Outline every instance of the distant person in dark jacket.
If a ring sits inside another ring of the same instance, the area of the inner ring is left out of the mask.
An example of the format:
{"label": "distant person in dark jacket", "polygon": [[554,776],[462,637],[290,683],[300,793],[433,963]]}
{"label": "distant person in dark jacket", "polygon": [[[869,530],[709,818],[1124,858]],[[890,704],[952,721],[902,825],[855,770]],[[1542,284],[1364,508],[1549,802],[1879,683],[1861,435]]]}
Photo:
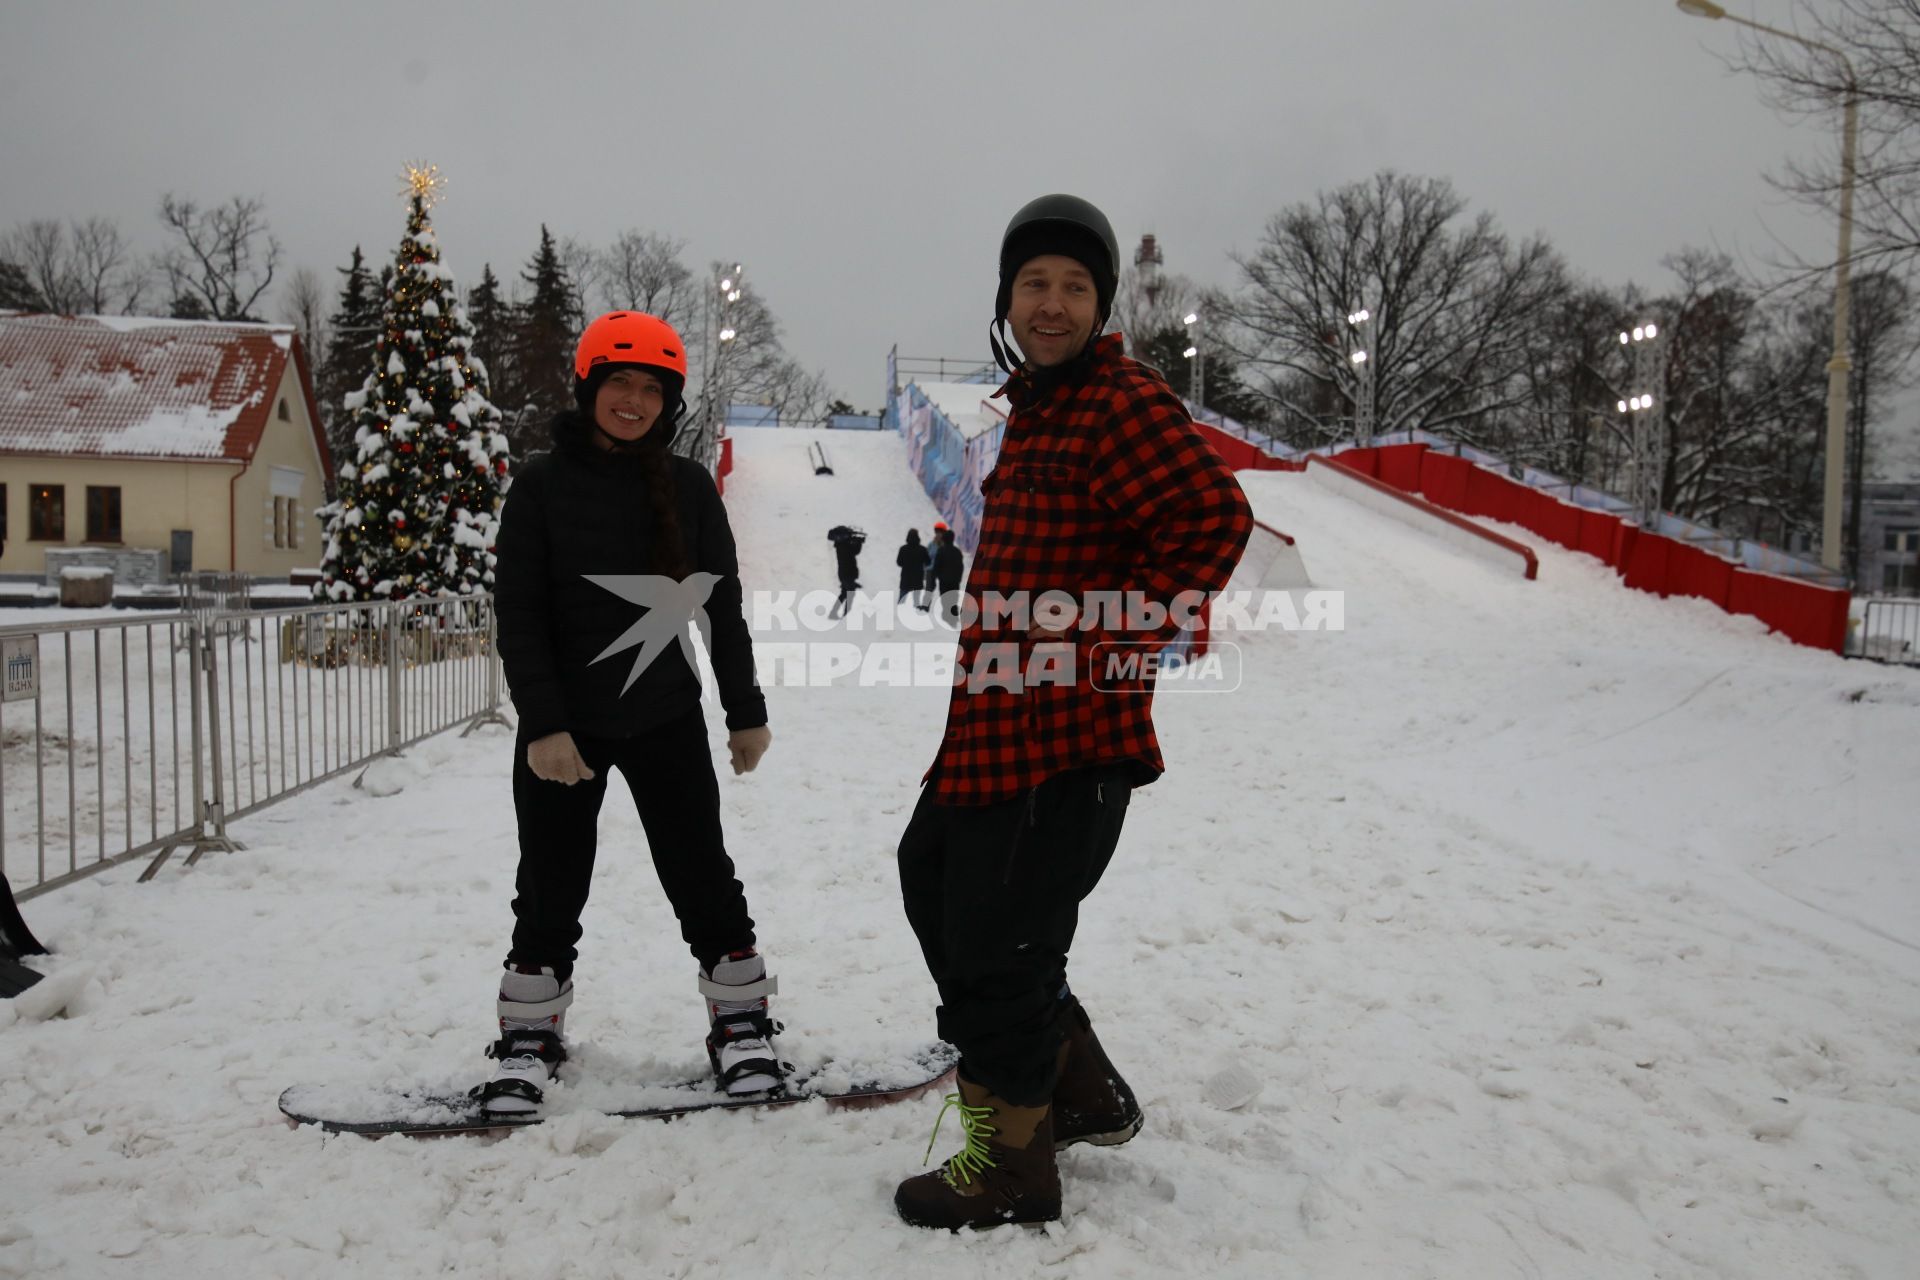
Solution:
{"label": "distant person in dark jacket", "polygon": [[955,543],[951,528],[940,531],[940,541],[934,551],[934,575],[945,617],[950,622],[957,622],[959,617],[959,591],[964,572],[964,564],[962,554]]}
{"label": "distant person in dark jacket", "polygon": [[863,549],[865,535],[861,530],[840,524],[829,530],[828,537],[834,548],[840,590],[835,603],[828,616],[833,619],[844,616],[851,607],[855,591],[859,588],[857,554]]}
{"label": "distant person in dark jacket", "polygon": [[538,1112],[545,1087],[565,1059],[563,1024],[597,849],[597,819],[612,769],[620,770],[636,804],[658,874],[696,963],[710,1028],[706,1044],[720,1088],[731,1093],[761,1093],[781,1084],[766,996],[772,992],[741,883],[724,845],[719,798],[687,625],[698,616],[707,639],[735,774],[752,771],[771,742],[765,698],[757,685],[732,532],[714,481],[703,467],[668,450],[682,414],[686,367],[683,343],[667,323],[639,312],[613,312],[589,324],[576,346],[574,391],[578,407],[554,418],[554,448],[522,466],[505,502],[497,542],[499,649],[519,722],[511,783],[520,851],[513,937],[498,992],[499,1040],[487,1050],[499,1066],[478,1097],[489,1114]]}
{"label": "distant person in dark jacket", "polygon": [[936,521],[933,526],[925,556],[923,594],[921,604],[923,611],[930,610],[932,602],[936,596],[938,584],[935,570],[936,556],[948,527],[944,521]]}
{"label": "distant person in dark jacket", "polygon": [[921,545],[918,529],[909,529],[905,536],[905,541],[896,556],[896,563],[899,569],[899,588],[898,600],[904,600],[911,596],[918,596],[925,588],[929,562],[927,549]]}

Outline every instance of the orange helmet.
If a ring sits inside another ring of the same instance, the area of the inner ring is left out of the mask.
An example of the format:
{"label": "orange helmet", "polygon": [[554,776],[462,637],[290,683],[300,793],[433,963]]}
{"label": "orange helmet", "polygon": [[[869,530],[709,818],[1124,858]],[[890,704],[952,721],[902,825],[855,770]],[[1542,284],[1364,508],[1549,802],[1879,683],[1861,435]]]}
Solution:
{"label": "orange helmet", "polygon": [[668,323],[654,316],[635,311],[616,311],[602,315],[589,324],[580,336],[575,353],[575,377],[584,382],[595,368],[605,365],[642,365],[672,373],[683,387],[687,376],[687,359],[681,337]]}

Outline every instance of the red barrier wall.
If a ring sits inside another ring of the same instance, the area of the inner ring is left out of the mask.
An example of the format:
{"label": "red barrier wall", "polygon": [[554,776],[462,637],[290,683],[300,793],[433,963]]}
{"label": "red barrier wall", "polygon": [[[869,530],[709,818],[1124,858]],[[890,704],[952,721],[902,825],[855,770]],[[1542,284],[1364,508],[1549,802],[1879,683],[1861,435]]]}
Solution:
{"label": "red barrier wall", "polygon": [[1838,653],[1844,651],[1850,597],[1846,591],[1753,571],[1701,549],[1637,527],[1617,516],[1580,507],[1461,458],[1436,453],[1423,443],[1346,451],[1337,457],[1341,463],[1455,512],[1515,523],[1566,547],[1592,555],[1620,571],[1626,586],[1664,596],[1683,595],[1709,600],[1729,612],[1750,615],[1797,643]]}
{"label": "red barrier wall", "polygon": [[1619,517],[1603,511],[1584,509],[1579,513],[1580,533],[1577,549],[1595,557],[1616,569],[1622,564],[1638,532],[1637,528]]}
{"label": "red barrier wall", "polygon": [[1724,610],[1728,608],[1730,585],[1737,566],[1721,557],[1682,543],[1675,543],[1669,555],[1667,587],[1669,594],[1688,595],[1711,601]]}
{"label": "red barrier wall", "polygon": [[1378,468],[1381,449],[1372,447],[1350,449],[1333,456],[1337,458],[1340,464],[1370,478],[1378,478]]}
{"label": "red barrier wall", "polygon": [[1405,492],[1421,493],[1420,478],[1421,461],[1428,448],[1425,444],[1416,443],[1406,446],[1398,446],[1378,451],[1376,478]]}
{"label": "red barrier wall", "polygon": [[1305,464],[1271,456],[1249,442],[1226,433],[1208,423],[1195,421],[1194,425],[1227,465],[1236,470],[1268,470],[1303,471]]}
{"label": "red barrier wall", "polygon": [[1420,476],[1420,492],[1435,504],[1456,511],[1463,510],[1471,464],[1464,459],[1430,452],[1422,454]]}
{"label": "red barrier wall", "polygon": [[1843,591],[1744,569],[1734,572],[1729,590],[1728,611],[1755,616],[1772,628],[1803,643],[1843,653],[1847,633],[1849,600]]}

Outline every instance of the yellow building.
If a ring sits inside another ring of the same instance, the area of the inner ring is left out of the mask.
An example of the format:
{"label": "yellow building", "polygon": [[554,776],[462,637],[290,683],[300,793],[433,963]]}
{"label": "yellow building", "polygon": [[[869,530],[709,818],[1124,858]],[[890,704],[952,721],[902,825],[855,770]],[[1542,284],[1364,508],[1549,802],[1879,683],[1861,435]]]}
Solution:
{"label": "yellow building", "polygon": [[158,549],[172,570],[220,570],[275,577],[319,565],[323,544],[316,509],[324,503],[330,461],[305,351],[291,326],[121,317],[74,317],[0,312],[0,573],[44,574],[48,548]]}

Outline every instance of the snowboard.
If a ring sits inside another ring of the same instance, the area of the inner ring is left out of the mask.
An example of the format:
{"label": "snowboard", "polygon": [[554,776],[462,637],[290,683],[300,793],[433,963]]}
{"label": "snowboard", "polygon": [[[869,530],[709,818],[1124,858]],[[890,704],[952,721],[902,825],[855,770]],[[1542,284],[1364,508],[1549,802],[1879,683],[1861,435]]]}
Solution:
{"label": "snowboard", "polygon": [[838,1108],[876,1105],[919,1097],[945,1083],[958,1063],[958,1050],[938,1040],[870,1064],[829,1060],[792,1070],[779,1089],[738,1098],[721,1092],[710,1075],[652,1083],[568,1083],[565,1072],[543,1111],[529,1116],[489,1115],[459,1086],[334,1084],[295,1085],[282,1092],[278,1105],[291,1126],[316,1125],[329,1132],[379,1136],[394,1134],[420,1137],[466,1134],[500,1134],[578,1113],[667,1120],[709,1110],[750,1110],[789,1106],[818,1099]]}

